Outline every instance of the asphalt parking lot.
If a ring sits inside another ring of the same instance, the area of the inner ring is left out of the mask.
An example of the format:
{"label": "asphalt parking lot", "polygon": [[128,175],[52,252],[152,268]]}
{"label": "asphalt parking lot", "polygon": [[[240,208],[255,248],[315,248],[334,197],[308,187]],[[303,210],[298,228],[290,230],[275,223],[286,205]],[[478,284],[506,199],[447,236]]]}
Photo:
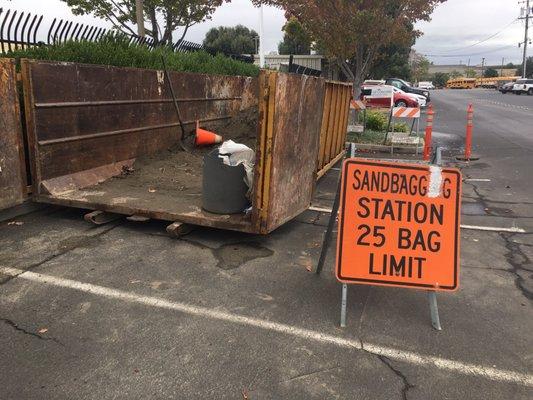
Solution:
{"label": "asphalt parking lot", "polygon": [[[120,220],[97,228],[83,221],[83,210],[48,207],[0,224],[0,338],[3,354],[0,360],[0,398],[4,399],[164,399],[396,399],[531,399],[533,395],[533,265],[533,190],[529,171],[533,147],[533,97],[505,95],[490,91],[468,91],[437,91],[432,95],[436,112],[435,141],[446,148],[446,162],[456,165],[454,154],[461,151],[467,102],[475,103],[475,150],[481,160],[461,166],[464,178],[463,223],[475,226],[523,229],[523,233],[466,229],[461,232],[461,288],[458,292],[438,295],[443,331],[437,332],[431,326],[425,291],[352,285],[348,292],[348,327],[339,328],[340,286],[333,274],[334,257],[331,250],[323,275],[313,274],[329,213],[308,211],[266,237],[199,228],[180,241],[166,236],[163,222],[136,223]],[[332,206],[339,170],[332,170],[321,182],[314,203],[323,207]]]}

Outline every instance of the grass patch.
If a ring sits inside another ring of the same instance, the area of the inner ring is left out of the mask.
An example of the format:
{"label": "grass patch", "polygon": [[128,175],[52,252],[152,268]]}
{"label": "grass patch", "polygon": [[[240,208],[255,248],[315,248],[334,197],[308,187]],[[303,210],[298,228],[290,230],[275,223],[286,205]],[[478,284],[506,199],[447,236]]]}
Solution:
{"label": "grass patch", "polygon": [[367,130],[361,133],[349,132],[346,139],[350,142],[364,144],[383,144],[385,136],[385,132],[379,131]]}
{"label": "grass patch", "polygon": [[6,56],[17,59],[24,58],[51,61],[57,61],[116,66],[121,67],[129,67],[162,70],[161,54],[163,55],[168,69],[176,71],[227,75],[258,76],[260,70],[257,66],[232,59],[221,54],[214,56],[202,51],[186,53],[177,53],[165,47],[161,47],[151,50],[145,46],[133,45],[118,37],[107,37],[97,42],[79,41],[70,41],[56,45],[40,46],[9,52]]}

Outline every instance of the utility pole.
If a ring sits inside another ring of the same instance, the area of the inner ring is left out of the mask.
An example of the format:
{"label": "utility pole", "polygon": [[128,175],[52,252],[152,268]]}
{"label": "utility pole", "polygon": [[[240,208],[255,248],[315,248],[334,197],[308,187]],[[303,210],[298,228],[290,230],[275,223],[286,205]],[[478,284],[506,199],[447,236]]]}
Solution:
{"label": "utility pole", "polygon": [[483,56],[482,60],[481,73],[481,78],[485,77],[484,76],[484,71],[485,59]]}
{"label": "utility pole", "polygon": [[145,37],[144,16],[143,13],[143,0],[136,0],[136,20],[137,24],[138,36],[143,37]]}
{"label": "utility pole", "polygon": [[527,59],[527,50],[528,38],[529,20],[531,12],[530,1],[531,0],[526,0],[519,3],[520,4],[526,4],[525,12],[525,16],[520,18],[521,19],[525,19],[525,30],[524,39],[523,46],[524,44],[523,53],[523,72],[522,77],[526,79],[527,67],[526,63]]}
{"label": "utility pole", "polygon": [[503,77],[503,73],[504,63],[505,58],[503,57],[502,56],[502,61],[500,73],[500,77]]}

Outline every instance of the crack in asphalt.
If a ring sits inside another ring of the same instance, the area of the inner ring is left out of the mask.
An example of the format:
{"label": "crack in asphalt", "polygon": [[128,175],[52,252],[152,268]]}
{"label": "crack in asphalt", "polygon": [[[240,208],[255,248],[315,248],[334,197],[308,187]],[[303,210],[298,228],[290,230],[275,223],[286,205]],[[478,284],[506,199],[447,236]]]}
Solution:
{"label": "crack in asphalt", "polygon": [[50,337],[45,337],[37,333],[29,331],[21,327],[16,323],[10,319],[6,318],[0,318],[0,321],[4,322],[7,325],[13,328],[14,330],[22,333],[36,338],[40,340],[48,341],[52,341],[62,346],[64,346],[58,339]]}
{"label": "crack in asphalt", "polygon": [[279,383],[286,383],[295,380],[303,378],[324,372],[330,371],[332,370],[342,368],[338,365],[334,365],[336,366],[328,367],[324,368],[305,373],[299,374],[295,376],[291,377],[284,381]]}
{"label": "crack in asphalt", "polygon": [[[83,246],[83,243],[81,242],[77,245],[65,248],[64,250],[60,250],[56,252],[45,258],[37,263],[31,264],[26,268],[24,268],[24,271],[31,271],[48,262],[56,258],[66,254],[78,248]],[[108,229],[103,230],[93,235],[84,235],[88,240],[102,236],[114,229],[123,224],[123,221],[115,224]],[[15,276],[8,276],[2,281],[0,281],[0,285],[4,285],[17,277]]]}
{"label": "crack in asphalt", "polygon": [[[512,241],[513,234],[500,233],[499,236],[504,240],[506,249],[508,250],[504,255],[508,263],[512,268],[510,271],[516,276],[515,283],[517,287],[526,298],[533,300],[533,292],[526,287],[524,278],[520,275],[519,271],[533,272],[533,270],[524,267],[528,265],[532,265],[531,261],[526,254],[522,251],[520,243]],[[518,260],[519,257],[522,260]]]}
{"label": "crack in asphalt", "polygon": [[[533,272],[533,270],[524,267],[531,264],[531,261],[526,254],[522,251],[520,243],[517,243],[511,240],[515,234],[511,234],[500,232],[498,235],[503,239],[505,248],[508,250],[504,255],[507,262],[511,267],[508,271],[512,273],[515,277],[515,284],[519,291],[528,299],[533,300],[533,292],[526,287],[524,278],[520,275],[519,271]],[[478,196],[479,200],[484,208],[488,208],[487,206],[488,200],[479,191],[476,185],[469,182],[464,182],[472,186],[474,193]]]}
{"label": "crack in asphalt", "polygon": [[406,376],[398,369],[393,366],[390,359],[384,356],[380,355],[376,356],[396,375],[401,379],[403,383],[403,387],[401,392],[403,400],[407,400],[407,394],[409,390],[415,387],[415,385],[411,384],[408,380]]}

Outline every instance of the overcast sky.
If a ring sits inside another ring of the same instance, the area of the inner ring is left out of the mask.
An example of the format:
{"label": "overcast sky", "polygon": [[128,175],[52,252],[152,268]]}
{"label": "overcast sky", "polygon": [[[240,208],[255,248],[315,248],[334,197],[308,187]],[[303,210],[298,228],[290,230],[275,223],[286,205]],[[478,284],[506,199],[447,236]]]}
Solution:
{"label": "overcast sky", "polygon": [[[428,58],[436,64],[467,64],[470,58],[471,65],[479,65],[483,56],[488,64],[500,64],[503,56],[506,62],[521,62],[521,51],[518,47],[518,42],[523,41],[523,21],[511,22],[519,16],[519,7],[516,0],[449,0],[437,8],[430,22],[419,23],[416,27],[425,33],[417,42],[415,47],[418,52],[428,55]],[[202,42],[206,32],[213,26],[242,24],[258,31],[259,17],[258,9],[253,7],[249,0],[234,0],[229,4],[224,4],[214,14],[212,19],[190,29],[186,39],[195,42]],[[59,0],[0,0],[0,7],[28,11],[45,15],[41,32],[45,32],[54,17],[65,18],[79,22],[108,27],[107,23],[90,16],[76,17],[72,15],[67,5]],[[277,50],[277,45],[282,37],[281,28],[285,21],[283,11],[266,6],[264,16],[265,47],[267,52]],[[475,44],[501,31],[502,32],[483,43]]]}

